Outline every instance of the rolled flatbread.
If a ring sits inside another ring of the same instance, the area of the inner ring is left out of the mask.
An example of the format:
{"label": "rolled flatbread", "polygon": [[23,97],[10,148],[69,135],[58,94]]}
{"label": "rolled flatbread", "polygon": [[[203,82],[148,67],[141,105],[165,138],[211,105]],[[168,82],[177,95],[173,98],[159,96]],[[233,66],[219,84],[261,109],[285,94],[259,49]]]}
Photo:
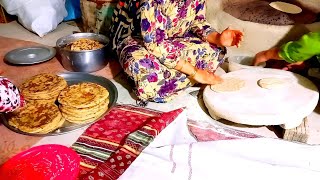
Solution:
{"label": "rolled flatbread", "polygon": [[211,90],[215,91],[216,92],[222,93],[223,92],[230,92],[237,91],[244,87],[245,85],[245,81],[237,78],[225,78],[227,79],[223,79],[223,82],[219,84],[211,85]]}
{"label": "rolled flatbread", "polygon": [[273,89],[282,87],[286,85],[287,83],[285,79],[275,78],[264,78],[259,80],[258,81],[258,85],[262,88],[269,89]]}
{"label": "rolled flatbread", "polygon": [[286,13],[294,14],[298,14],[302,12],[302,9],[299,7],[293,4],[292,4],[278,1],[276,2],[271,2],[269,5],[275,9]]}

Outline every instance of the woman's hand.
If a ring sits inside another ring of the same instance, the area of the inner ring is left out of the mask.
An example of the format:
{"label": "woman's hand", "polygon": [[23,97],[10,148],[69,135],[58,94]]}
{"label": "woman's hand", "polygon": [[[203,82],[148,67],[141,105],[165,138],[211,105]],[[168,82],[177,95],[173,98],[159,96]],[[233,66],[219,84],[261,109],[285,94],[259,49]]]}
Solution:
{"label": "woman's hand", "polygon": [[179,60],[175,68],[177,70],[188,75],[189,75],[190,78],[202,84],[207,84],[211,85],[221,83],[222,81],[222,79],[218,76],[213,73],[206,70],[198,69],[190,63],[184,60]]}
{"label": "woman's hand", "polygon": [[[288,63],[284,61],[283,60],[279,55],[279,49],[277,48],[271,48],[271,49],[257,53],[254,58],[253,63],[254,66],[258,65],[261,63],[266,62],[268,61],[270,62],[269,65],[272,68],[285,70],[290,71],[297,71],[305,69],[308,66],[303,62],[305,61],[293,63]],[[268,60],[273,60],[271,61]]]}
{"label": "woman's hand", "polygon": [[305,61],[301,61],[301,62],[292,63],[287,65],[283,67],[282,66],[282,70],[291,71],[296,71],[303,70],[307,68],[307,65],[303,62]]}
{"label": "woman's hand", "polygon": [[203,84],[207,84],[212,85],[222,83],[222,78],[218,76],[213,73],[206,70],[198,69],[196,74],[193,77],[193,79],[199,83]]}
{"label": "woman's hand", "polygon": [[231,30],[228,28],[220,33],[214,32],[210,33],[207,37],[207,41],[210,43],[216,44],[222,46],[228,47],[233,46],[239,47],[240,43],[241,42],[243,38],[243,34],[241,31],[237,30]]}
{"label": "woman's hand", "polygon": [[282,60],[282,58],[280,58],[278,54],[279,50],[278,48],[274,48],[264,51],[262,51],[256,54],[253,61],[253,65],[256,66],[260,64],[261,63],[266,62],[271,59],[276,60]]}
{"label": "woman's hand", "polygon": [[237,30],[230,30],[229,27],[223,31],[220,35],[220,42],[222,46],[227,46],[225,47],[234,46],[239,47],[240,43],[241,42],[243,37],[243,33],[241,31]]}
{"label": "woman's hand", "polygon": [[304,61],[295,63],[288,63],[284,61],[277,61],[272,60],[268,61],[267,67],[270,68],[286,70],[286,71],[299,72],[304,70],[308,68],[309,66],[309,64]]}
{"label": "woman's hand", "polygon": [[254,58],[253,63],[254,66],[256,66],[260,64],[269,60],[269,59],[266,54],[267,51],[263,51],[258,53],[257,53]]}

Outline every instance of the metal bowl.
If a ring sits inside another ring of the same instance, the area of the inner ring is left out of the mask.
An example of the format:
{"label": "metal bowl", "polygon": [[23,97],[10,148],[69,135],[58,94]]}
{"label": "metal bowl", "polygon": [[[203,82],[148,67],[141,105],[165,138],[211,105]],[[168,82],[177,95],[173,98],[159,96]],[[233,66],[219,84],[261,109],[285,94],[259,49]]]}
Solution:
{"label": "metal bowl", "polygon": [[[94,72],[99,70],[103,68],[107,65],[108,61],[106,58],[107,50],[107,46],[110,40],[105,36],[100,34],[90,33],[77,33],[65,36],[57,40],[56,45],[59,57],[58,57],[62,65],[65,69],[69,71],[82,72]],[[91,50],[73,51],[66,48],[67,45],[81,38],[85,38],[95,40],[105,45],[99,49]]]}

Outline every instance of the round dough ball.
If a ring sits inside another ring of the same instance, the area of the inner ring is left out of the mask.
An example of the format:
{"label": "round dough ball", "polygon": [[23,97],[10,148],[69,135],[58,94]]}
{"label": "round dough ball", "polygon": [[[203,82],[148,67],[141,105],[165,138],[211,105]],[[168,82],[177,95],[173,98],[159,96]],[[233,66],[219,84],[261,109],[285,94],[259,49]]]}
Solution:
{"label": "round dough ball", "polygon": [[269,89],[279,88],[285,86],[286,82],[284,79],[274,78],[263,78],[258,81],[258,85],[262,88]]}
{"label": "round dough ball", "polygon": [[216,92],[230,92],[237,91],[239,90],[245,86],[245,81],[240,79],[234,78],[225,78],[227,79],[223,79],[223,82],[219,84],[211,85],[211,90],[215,91]]}

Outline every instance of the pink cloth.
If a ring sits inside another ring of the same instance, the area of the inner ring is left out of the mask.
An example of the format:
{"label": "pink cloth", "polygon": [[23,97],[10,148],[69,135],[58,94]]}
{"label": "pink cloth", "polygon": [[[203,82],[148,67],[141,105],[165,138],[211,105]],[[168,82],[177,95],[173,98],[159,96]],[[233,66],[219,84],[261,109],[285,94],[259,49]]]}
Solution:
{"label": "pink cloth", "polygon": [[18,107],[23,106],[24,102],[24,101],[21,95],[20,94],[18,89],[11,81],[6,78],[2,77],[0,77],[0,112],[10,112],[16,110]]}
{"label": "pink cloth", "polygon": [[227,140],[236,139],[257,138],[261,138],[261,136],[251,133],[231,128],[229,128],[226,126],[219,126],[211,124],[205,122],[201,122],[190,120],[187,121],[188,127],[190,131],[197,140],[197,141],[202,142],[208,141]]}

